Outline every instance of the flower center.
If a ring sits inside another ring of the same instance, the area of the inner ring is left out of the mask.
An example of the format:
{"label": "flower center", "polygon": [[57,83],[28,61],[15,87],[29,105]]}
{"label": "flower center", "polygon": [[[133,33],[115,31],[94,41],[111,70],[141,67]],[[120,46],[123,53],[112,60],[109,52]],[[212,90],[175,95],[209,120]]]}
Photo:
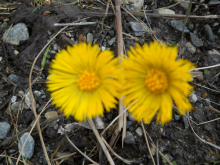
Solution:
{"label": "flower center", "polygon": [[92,91],[97,88],[100,84],[100,80],[96,73],[93,71],[89,70],[85,70],[79,74],[77,79],[77,83],[79,88],[84,91]]}
{"label": "flower center", "polygon": [[164,71],[158,70],[152,70],[148,73],[147,74],[145,78],[145,84],[146,86],[152,93],[159,94],[165,91],[168,87],[168,79],[166,73],[162,72]]}

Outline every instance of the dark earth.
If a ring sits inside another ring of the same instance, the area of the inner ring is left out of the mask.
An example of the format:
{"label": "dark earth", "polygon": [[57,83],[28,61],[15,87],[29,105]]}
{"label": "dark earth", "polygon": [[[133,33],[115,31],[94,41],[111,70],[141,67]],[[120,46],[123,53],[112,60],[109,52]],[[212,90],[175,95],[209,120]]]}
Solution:
{"label": "dark earth", "polygon": [[[5,137],[0,138],[0,165],[15,164],[19,154],[18,141],[24,132],[29,132],[35,118],[30,106],[26,101],[25,97],[29,87],[28,80],[32,64],[38,54],[47,43],[63,27],[54,25],[54,23],[71,23],[78,20],[84,22],[97,22],[93,25],[75,26],[69,26],[54,39],[50,44],[44,68],[40,70],[44,52],[40,56],[35,65],[32,76],[32,80],[37,79],[32,86],[38,114],[50,99],[50,93],[46,91],[46,83],[49,65],[57,52],[69,45],[73,45],[78,42],[91,42],[103,48],[112,49],[117,57],[117,40],[116,17],[110,4],[107,15],[105,15],[107,1],[82,1],[78,4],[70,0],[49,1],[13,0],[0,0],[0,36],[1,40],[0,53],[0,123],[5,122],[10,126]],[[152,153],[157,164],[169,164],[161,155],[157,156],[157,148],[173,165],[204,164],[220,164],[220,117],[220,99],[220,83],[219,79],[220,67],[213,67],[196,72],[192,84],[194,88],[190,99],[195,109],[186,116],[180,116],[177,109],[173,108],[173,120],[164,126],[156,125],[154,119],[151,124],[144,126],[146,131]],[[181,57],[192,61],[198,68],[212,66],[220,63],[220,0],[194,0],[186,26],[182,44],[180,51]],[[182,32],[173,26],[173,21],[183,21],[187,10],[179,4],[168,8],[176,13],[169,16],[158,14],[157,9],[175,4],[178,1],[168,0],[159,1],[145,0],[144,4],[149,22],[153,32],[146,32],[137,37],[129,22],[137,21],[122,9],[122,30],[125,50],[127,50],[137,42],[142,45],[156,39],[153,35],[162,42],[170,46],[176,45],[180,46]],[[42,134],[49,157],[52,164],[92,164],[81,155],[68,141],[64,135],[58,133],[60,126],[77,122],[71,117],[66,119],[58,109],[49,104],[40,119]],[[122,132],[113,145],[114,151],[123,158],[131,161],[131,164],[148,165],[153,164],[150,156],[140,124],[136,122],[128,114],[127,121],[127,135],[122,149]],[[84,153],[100,164],[109,164],[97,141],[93,132],[87,128],[76,126],[68,134],[71,141]],[[16,45],[4,41],[3,35],[9,27],[23,22],[27,27],[29,35],[28,39],[23,41]],[[47,164],[43,152],[37,129],[31,134],[34,140],[33,156],[21,160],[27,164]],[[107,125],[118,115],[117,110],[106,113],[102,120]],[[133,16],[141,20],[148,25],[143,11],[131,12]],[[108,143],[112,139],[113,126],[104,135]],[[112,154],[115,164],[126,164],[117,157]],[[76,152],[65,160],[60,157]],[[52,117],[47,118],[48,111],[56,114]],[[0,136],[3,129],[0,124]],[[152,142],[158,147],[151,146]]]}

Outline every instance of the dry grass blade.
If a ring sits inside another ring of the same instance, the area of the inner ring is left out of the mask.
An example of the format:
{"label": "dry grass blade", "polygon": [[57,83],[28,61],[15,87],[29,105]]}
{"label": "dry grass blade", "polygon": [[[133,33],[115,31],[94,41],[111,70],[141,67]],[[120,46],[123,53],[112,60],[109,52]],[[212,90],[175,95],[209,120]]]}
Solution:
{"label": "dry grass blade", "polygon": [[191,125],[190,121],[189,120],[189,113],[187,110],[187,114],[188,118],[187,117],[188,121],[188,122],[193,132],[199,140],[200,140],[204,143],[213,147],[219,150],[220,150],[220,147],[212,143],[206,141],[198,136]]}
{"label": "dry grass blade", "polygon": [[215,64],[217,65],[214,65],[206,67],[194,68],[196,69],[190,70],[193,71],[201,70],[208,69],[218,67],[220,66],[220,64]]}
{"label": "dry grass blade", "polygon": [[150,149],[149,143],[147,139],[146,132],[144,128],[143,122],[141,119],[141,126],[144,133],[145,140],[147,145],[150,156],[154,165],[156,165],[153,157]]}
{"label": "dry grass blade", "polygon": [[96,165],[100,165],[94,161],[86,155],[74,145],[74,143],[70,140],[65,131],[64,129],[64,132],[65,136],[71,145],[81,154],[87,159]]}
{"label": "dry grass blade", "polygon": [[[117,40],[117,45],[118,57],[120,57],[120,59],[119,63],[121,63],[121,61],[123,58],[123,38],[122,34],[121,13],[120,4],[120,0],[115,0],[116,16],[116,24]],[[123,127],[123,115],[119,118],[118,123],[118,129],[117,133],[119,133]],[[120,98],[119,103],[119,114],[121,114],[123,110],[124,105],[123,107],[122,102],[122,98]]]}
{"label": "dry grass blade", "polygon": [[30,135],[35,127],[36,123],[38,122],[41,115],[46,109],[45,107],[47,107],[47,106],[50,102],[52,99],[50,99],[44,107],[40,113],[35,120],[35,122],[34,122],[30,131],[27,137],[21,150],[17,160],[16,164],[20,161],[20,157],[26,144],[28,140]]}
{"label": "dry grass blade", "polygon": [[103,141],[99,134],[99,133],[96,128],[95,125],[92,120],[87,118],[87,121],[92,129],[99,143],[103,150],[103,151],[105,154],[110,164],[111,165],[115,165],[115,164],[110,154]]}

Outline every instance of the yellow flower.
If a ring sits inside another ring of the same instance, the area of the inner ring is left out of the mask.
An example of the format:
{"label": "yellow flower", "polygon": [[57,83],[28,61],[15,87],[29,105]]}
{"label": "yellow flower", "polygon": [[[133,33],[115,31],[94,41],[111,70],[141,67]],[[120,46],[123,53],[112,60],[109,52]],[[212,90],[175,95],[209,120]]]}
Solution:
{"label": "yellow flower", "polygon": [[164,45],[160,45],[156,42],[152,42],[149,46],[146,43],[142,48],[137,43],[135,49],[131,47],[131,51],[128,52],[128,59],[126,59],[122,62],[122,66],[124,69],[125,83],[122,94],[124,96],[123,103],[128,106],[130,106],[129,111],[134,119],[138,121],[142,119],[144,123],[149,124],[157,112],[157,122],[160,121],[162,125],[172,120],[172,113],[173,101],[174,101],[179,110],[179,114],[185,114],[188,110],[192,110],[193,108],[188,99],[190,92],[193,88],[188,82],[192,81],[192,74],[188,72],[196,67],[189,61],[182,59],[176,61],[177,53],[178,52],[177,47],[170,48]]}
{"label": "yellow flower", "polygon": [[113,108],[116,108],[117,100],[115,99],[119,97],[118,89],[119,87],[118,79],[119,71],[118,63],[118,59],[114,57],[113,51],[107,50],[101,52],[97,45],[92,46],[85,43],[81,43],[73,46],[74,47],[67,46],[67,50],[62,50],[58,53],[57,53],[55,58],[51,64],[51,68],[49,71],[49,79],[47,82],[48,92],[50,90],[53,103],[58,108],[59,106],[64,113],[68,118],[71,114],[78,121],[85,121],[87,116],[90,120],[94,117],[99,115],[103,116],[104,111],[104,107],[108,111]]}

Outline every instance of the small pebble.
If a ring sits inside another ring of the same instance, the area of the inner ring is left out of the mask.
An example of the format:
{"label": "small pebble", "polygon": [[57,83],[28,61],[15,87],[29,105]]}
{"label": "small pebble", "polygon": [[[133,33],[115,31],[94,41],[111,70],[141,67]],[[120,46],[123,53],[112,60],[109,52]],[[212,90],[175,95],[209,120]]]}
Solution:
{"label": "small pebble", "polygon": [[[178,31],[182,32],[183,31],[183,27],[184,23],[182,21],[172,20],[171,22],[170,20],[170,25],[175,29]],[[184,32],[189,33],[189,30],[186,26],[184,29]]]}
{"label": "small pebble", "polygon": [[93,41],[93,35],[90,33],[88,33],[87,36],[87,43],[92,43]]}
{"label": "small pebble", "polygon": [[198,98],[197,97],[193,92],[189,97],[190,101],[193,103],[197,102]]}
{"label": "small pebble", "polygon": [[174,117],[176,121],[180,120],[180,116],[175,114],[174,113]]}
{"label": "small pebble", "polygon": [[12,96],[11,101],[13,103],[16,101],[17,97],[18,96]]}
{"label": "small pebble", "polygon": [[0,139],[4,139],[8,133],[10,129],[11,128],[9,123],[5,122],[0,122]]}
{"label": "small pebble", "polygon": [[210,160],[210,156],[209,155],[205,155],[204,158],[207,162],[208,161]]}
{"label": "small pebble", "polygon": [[135,131],[138,135],[140,138],[143,134],[143,132],[141,127],[138,127]]}
{"label": "small pebble", "polygon": [[134,144],[135,142],[135,140],[133,134],[131,132],[127,131],[126,133],[126,137],[124,138],[124,142],[127,144]]}
{"label": "small pebble", "polygon": [[113,37],[113,38],[107,41],[109,45],[111,45],[116,41],[116,37]]}
{"label": "small pebble", "polygon": [[[45,114],[45,118],[48,119],[52,119],[56,117],[58,117],[58,112],[56,111],[50,111],[46,113]],[[54,127],[57,123],[57,121],[53,121],[52,123],[51,121],[50,127]]]}
{"label": "small pebble", "polygon": [[215,42],[215,38],[212,30],[209,24],[205,24],[207,25],[204,25],[204,28],[203,26],[205,34],[208,40],[212,42]]}
{"label": "small pebble", "polygon": [[[30,135],[24,148],[22,152],[22,156],[25,158],[26,157],[27,159],[31,159],[31,156],[32,158],[34,152],[34,148],[35,142],[32,136]],[[20,139],[19,142],[18,147],[20,153],[21,149],[23,146],[26,140],[26,137],[27,139],[29,133],[27,132],[23,134]]]}

